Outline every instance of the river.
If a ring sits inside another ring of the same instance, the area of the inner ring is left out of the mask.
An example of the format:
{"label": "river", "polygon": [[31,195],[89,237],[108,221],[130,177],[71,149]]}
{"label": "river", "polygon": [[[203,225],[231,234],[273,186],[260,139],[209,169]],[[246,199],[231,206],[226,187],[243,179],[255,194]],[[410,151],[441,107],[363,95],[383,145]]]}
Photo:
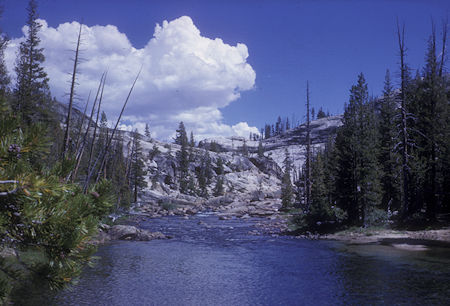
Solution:
{"label": "river", "polygon": [[86,268],[78,284],[70,289],[54,294],[36,293],[21,297],[17,304],[26,305],[337,305],[375,305],[379,304],[402,305],[450,304],[450,250],[445,248],[432,248],[425,251],[406,251],[387,245],[351,245],[330,241],[313,241],[284,236],[254,235],[257,219],[241,220],[220,220],[214,215],[200,214],[187,220],[180,217],[171,217],[142,221],[140,227],[172,235],[173,239],[144,242],[118,241],[101,246],[97,252],[98,260],[95,266]]}

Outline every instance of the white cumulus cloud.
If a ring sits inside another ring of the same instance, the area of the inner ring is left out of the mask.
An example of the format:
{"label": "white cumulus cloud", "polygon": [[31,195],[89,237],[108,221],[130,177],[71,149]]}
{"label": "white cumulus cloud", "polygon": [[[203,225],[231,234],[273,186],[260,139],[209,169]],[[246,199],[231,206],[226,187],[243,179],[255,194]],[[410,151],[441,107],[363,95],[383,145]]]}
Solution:
{"label": "white cumulus cloud", "polygon": [[[118,114],[136,75],[142,66],[142,71],[125,113],[122,124],[124,128],[141,128],[148,122],[154,136],[163,139],[169,139],[180,121],[184,121],[188,130],[193,130],[198,137],[235,135],[246,136],[251,132],[258,133],[257,129],[244,122],[231,126],[223,123],[223,118],[219,109],[228,105],[239,98],[241,92],[253,89],[255,82],[255,72],[247,62],[248,50],[245,44],[238,43],[235,47],[225,43],[219,38],[212,39],[202,36],[190,17],[184,16],[169,22],[165,21],[156,25],[153,36],[143,48],[137,49],[131,44],[126,35],[113,25],[82,27],[82,62],[79,69],[77,94],[83,101],[91,90],[94,95],[103,71],[108,71],[103,102],[104,109],[110,119],[115,119]],[[39,33],[46,58],[45,67],[50,79],[52,94],[61,101],[66,101],[75,46],[80,24],[75,22],[61,24],[55,28],[49,26],[45,20],[39,20],[42,26]],[[13,71],[17,49],[23,37],[11,40],[6,53],[6,59],[9,70]],[[23,33],[28,30],[24,26]],[[85,102],[80,100],[79,106]]]}

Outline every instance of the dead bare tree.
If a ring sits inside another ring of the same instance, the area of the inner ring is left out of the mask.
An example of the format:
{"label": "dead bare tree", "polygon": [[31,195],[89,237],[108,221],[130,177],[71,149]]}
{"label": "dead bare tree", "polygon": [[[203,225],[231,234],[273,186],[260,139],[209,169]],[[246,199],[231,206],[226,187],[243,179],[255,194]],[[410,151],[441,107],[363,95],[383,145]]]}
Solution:
{"label": "dead bare tree", "polygon": [[86,114],[88,106],[89,105],[91,92],[90,91],[85,105],[85,107],[83,113],[79,121],[79,129],[77,135],[75,147],[75,152],[77,153],[79,149],[80,142],[84,124],[86,118]]}
{"label": "dead bare tree", "polygon": [[80,24],[75,54],[73,69],[72,75],[68,109],[66,120],[66,127],[64,137],[62,156],[62,160],[64,160],[66,156],[69,147],[70,131],[70,124],[72,112],[73,99],[74,97],[76,80],[77,68],[79,61],[79,50],[81,38],[82,28],[82,24]]}
{"label": "dead bare tree", "polygon": [[132,85],[125,101],[122,108],[113,130],[111,134],[111,137],[107,140],[106,145],[98,156],[98,157],[92,167],[90,167],[88,173],[87,177],[85,181],[84,190],[84,192],[86,192],[90,181],[95,170],[97,164],[98,164],[102,165],[106,158],[109,148],[111,145],[113,139],[116,132],[122,116],[136,83],[140,75],[142,68],[141,68],[136,77]]}
{"label": "dead bare tree", "polygon": [[445,65],[446,57],[446,43],[448,32],[448,19],[447,17],[443,23],[442,38],[442,44],[441,59],[439,69],[439,77],[442,77],[443,75],[443,70]]}
{"label": "dead bare tree", "polygon": [[310,116],[310,100],[309,83],[307,80],[306,103],[307,112],[306,131],[306,159],[305,163],[306,163],[305,180],[306,194],[305,192],[306,200],[306,209],[309,210],[311,199],[311,139]]}
{"label": "dead bare tree", "polygon": [[403,25],[401,30],[399,23],[397,18],[397,33],[399,50],[400,62],[401,83],[400,98],[401,126],[400,130],[401,142],[402,170],[402,190],[403,216],[405,217],[409,212],[409,201],[408,197],[409,191],[409,169],[408,140],[407,115],[406,102],[406,90],[407,67],[405,63],[406,50],[405,43],[405,26]]}
{"label": "dead bare tree", "polygon": [[92,161],[97,133],[98,123],[101,107],[102,100],[103,98],[104,88],[106,80],[106,77],[107,73],[105,73],[105,75],[103,79],[103,82],[101,92],[97,109],[96,120],[94,125],[94,129],[91,143],[89,156],[88,165],[88,174],[92,165]]}
{"label": "dead bare tree", "polygon": [[73,182],[76,178],[81,160],[82,157],[85,149],[89,132],[95,110],[96,105],[100,91],[102,87],[104,76],[105,78],[105,73],[103,73],[101,78],[94,102],[92,107],[91,112],[88,123],[88,125],[84,134],[83,139],[81,143],[81,147],[79,149],[76,154],[76,165],[74,170],[72,174],[71,173],[72,179]]}

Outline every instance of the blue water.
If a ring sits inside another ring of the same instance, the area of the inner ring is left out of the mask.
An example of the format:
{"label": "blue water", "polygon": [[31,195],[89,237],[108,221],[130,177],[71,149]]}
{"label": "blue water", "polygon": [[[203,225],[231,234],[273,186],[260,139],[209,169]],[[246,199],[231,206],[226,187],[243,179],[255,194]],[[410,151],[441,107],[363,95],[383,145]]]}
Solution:
{"label": "blue water", "polygon": [[433,249],[428,251],[414,252],[397,250],[390,246],[375,245],[361,246],[347,245],[335,242],[302,240],[289,237],[273,237],[269,235],[252,235],[257,220],[222,220],[210,215],[200,215],[187,220],[177,217],[141,221],[140,226],[154,231],[158,230],[171,235],[174,239],[145,242],[115,242],[100,247],[97,254],[100,258],[94,268],[86,268],[78,284],[71,289],[49,296],[28,296],[20,304],[59,305],[356,305],[378,304],[399,305],[450,304],[450,254],[448,249]]}

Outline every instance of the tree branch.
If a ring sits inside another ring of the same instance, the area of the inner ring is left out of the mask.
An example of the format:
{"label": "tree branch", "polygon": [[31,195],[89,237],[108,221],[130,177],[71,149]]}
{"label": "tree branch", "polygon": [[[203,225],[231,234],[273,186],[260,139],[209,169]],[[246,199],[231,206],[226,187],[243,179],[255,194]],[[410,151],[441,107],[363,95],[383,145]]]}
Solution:
{"label": "tree branch", "polygon": [[[3,192],[0,192],[0,196],[5,196],[16,193],[19,188],[20,187],[17,187],[12,190]],[[13,180],[2,180],[4,181],[0,181],[0,184],[19,184],[19,181]]]}

